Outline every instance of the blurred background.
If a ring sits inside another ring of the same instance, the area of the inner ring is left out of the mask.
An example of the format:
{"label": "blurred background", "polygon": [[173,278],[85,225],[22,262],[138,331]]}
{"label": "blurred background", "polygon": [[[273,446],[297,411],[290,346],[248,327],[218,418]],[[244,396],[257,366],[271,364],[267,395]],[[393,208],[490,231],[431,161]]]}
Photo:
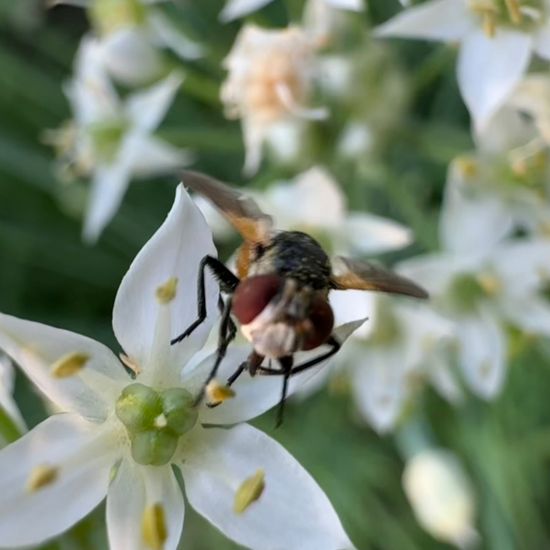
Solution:
{"label": "blurred background", "polygon": [[[227,74],[221,65],[243,24],[241,20],[223,24],[217,19],[223,3],[218,0],[175,0],[159,7],[187,38],[203,46],[200,59],[184,59],[164,50],[166,66],[181,68],[186,78],[155,135],[175,146],[193,151],[196,169],[260,192],[276,181],[289,180],[310,167],[322,164],[340,184],[350,208],[387,217],[413,229],[414,244],[379,257],[387,264],[438,248],[438,221],[448,165],[456,156],[473,149],[468,114],[458,91],[455,74],[456,49],[447,45],[373,39],[372,29],[403,8],[396,0],[368,0],[368,11],[340,13],[342,28],[327,49],[350,67],[327,64],[325,83],[314,90],[311,103],[329,107],[331,117],[308,124],[298,157],[278,157],[275,149],[267,149],[260,170],[252,177],[242,176],[244,149],[240,121],[225,118],[218,91]],[[378,434],[358,413],[349,390],[353,380],[339,375],[313,395],[289,402],[283,426],[276,430],[273,411],[252,422],[284,445],[308,470],[328,494],[357,549],[435,549],[448,547],[421,527],[401,485],[408,441],[420,429],[434,447],[448,448],[460,459],[475,498],[474,528],[481,534],[477,547],[493,549],[542,548],[550,546],[550,529],[546,514],[550,506],[550,430],[548,342],[543,338],[518,336],[511,340],[507,380],[501,393],[489,403],[467,392],[459,405],[451,404],[423,384],[408,402],[391,433]],[[0,311],[85,334],[117,349],[110,323],[115,292],[133,257],[160,224],[171,205],[178,178],[176,172],[132,182],[119,210],[95,244],[85,244],[80,236],[90,181],[63,172],[58,148],[52,147],[52,131],[74,116],[63,89],[74,73],[75,56],[82,38],[90,29],[89,12],[76,6],[47,6],[39,0],[0,3]],[[99,509],[69,532],[44,547],[50,549],[106,549],[104,510]],[[182,549],[201,550],[238,548],[187,507]],[[277,28],[302,19],[303,1],[277,0],[246,19],[261,26]],[[41,399],[18,372],[14,395],[30,428],[47,415]],[[365,129],[347,149],[340,146],[351,121]],[[235,235],[219,240],[220,257],[228,258],[240,241]],[[342,70],[352,70],[353,78],[342,86],[337,82]],[[118,84],[121,95],[129,93],[124,84]]]}

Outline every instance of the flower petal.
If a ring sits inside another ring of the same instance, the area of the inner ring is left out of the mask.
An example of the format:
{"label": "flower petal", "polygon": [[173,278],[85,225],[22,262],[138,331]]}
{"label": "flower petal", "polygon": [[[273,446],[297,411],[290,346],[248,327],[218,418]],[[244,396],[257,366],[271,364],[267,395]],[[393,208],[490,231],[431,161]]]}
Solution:
{"label": "flower petal", "polygon": [[219,16],[220,21],[225,23],[244,16],[263,7],[273,0],[229,0],[224,7]]}
{"label": "flower petal", "polygon": [[476,394],[485,399],[492,399],[501,391],[504,381],[506,366],[505,354],[506,348],[506,339],[502,328],[493,314],[485,309],[480,309],[477,316],[464,317],[457,321],[456,329],[459,346],[459,362],[467,383]]}
{"label": "flower petal", "polygon": [[[4,547],[24,546],[37,544],[66,530],[92,510],[105,497],[111,469],[116,460],[116,447],[99,425],[87,422],[72,414],[60,414],[46,420],[20,439],[0,452],[0,470],[5,473],[0,478],[0,544]],[[35,475],[42,470],[42,479]]]}
{"label": "flower petal", "polygon": [[94,174],[83,229],[83,237],[86,242],[92,244],[96,241],[107,224],[111,221],[119,207],[126,190],[129,184],[131,172],[131,156],[121,155],[118,161],[111,165],[98,166]]}
{"label": "flower petal", "polygon": [[323,0],[328,4],[335,8],[342,9],[354,11],[361,11],[364,9],[363,0]]}
{"label": "flower petal", "polygon": [[471,114],[476,131],[481,131],[495,113],[510,95],[526,71],[531,56],[532,40],[531,36],[521,32],[511,31],[499,28],[494,38],[487,37],[482,30],[477,30],[471,33],[463,40],[460,50],[457,69],[459,86],[465,102]]}
{"label": "flower petal", "polygon": [[[259,550],[272,550],[276,548],[299,548],[303,550],[332,550],[352,547],[333,508],[325,494],[313,479],[283,447],[263,433],[247,425],[241,425],[228,430],[214,428],[195,430],[182,466],[182,471],[187,496],[191,505],[226,535],[241,545]],[[259,469],[265,472],[265,488],[257,500],[249,508],[239,515],[233,511],[236,492],[245,480],[255,474]]]}
{"label": "flower petal", "polygon": [[[110,550],[151,550],[151,543],[146,540],[147,536],[158,536],[163,550],[175,550],[180,539],[184,520],[184,504],[182,492],[170,465],[162,467],[137,465],[130,459],[123,459],[119,467],[115,478],[110,485],[107,496],[107,522]],[[148,513],[154,515],[154,509],[163,511],[158,516],[161,523],[157,526],[153,524],[148,527],[152,532],[148,535],[144,535],[144,522]],[[159,532],[155,534],[155,527],[159,527]],[[164,530],[166,538],[162,535]]]}
{"label": "flower petal", "polygon": [[455,41],[460,39],[474,27],[475,23],[471,17],[463,0],[432,0],[425,3],[403,11],[375,30],[376,35],[382,37],[392,37],[414,38],[430,40]]}
{"label": "flower petal", "polygon": [[[0,347],[17,362],[36,386],[53,402],[63,410],[77,413],[86,418],[102,421],[107,415],[123,384],[128,383],[129,378],[122,366],[109,349],[92,339],[67,331],[1,314],[0,315]],[[81,370],[67,377],[54,376],[52,365],[74,353],[81,354],[86,358]]]}
{"label": "flower petal", "polygon": [[[260,415],[279,403],[282,391],[282,376],[257,376],[253,378],[245,371],[232,386],[236,393],[235,397],[214,408],[205,407],[201,410],[200,421],[204,424],[232,424],[245,421]],[[248,345],[231,348],[228,352],[226,358],[222,364],[218,376],[220,380],[225,380],[232,374],[241,362],[245,360],[251,351],[251,347]],[[287,396],[291,396],[309,380],[327,368],[332,359],[328,359],[290,378],[288,386]],[[200,388],[200,384],[204,382],[213,362],[213,356],[205,360],[201,366],[194,371],[193,386],[191,381],[185,381],[184,385],[192,389]],[[334,333],[339,342],[343,343],[356,328],[361,325],[364,319],[338,327]],[[295,353],[295,365],[299,365],[322,354],[328,348],[324,347],[305,352]],[[199,386],[195,386],[200,379]]]}
{"label": "flower petal", "polygon": [[535,36],[535,50],[538,55],[546,59],[550,59],[550,20],[545,16],[545,23],[540,26]]}
{"label": "flower petal", "polygon": [[358,350],[354,371],[352,388],[356,404],[366,421],[379,433],[388,433],[395,425],[401,412],[406,396],[405,372],[402,355],[405,351],[398,347],[372,347],[356,345]]}
{"label": "flower petal", "polygon": [[147,22],[154,33],[153,39],[159,44],[164,46],[170,49],[183,59],[198,59],[204,54],[204,50],[203,46],[189,38],[184,34],[182,29],[176,26],[160,11],[150,11]]}
{"label": "flower petal", "polygon": [[187,150],[178,148],[162,140],[152,136],[148,136],[139,142],[139,149],[136,153],[132,168],[133,175],[143,177],[155,175],[164,172],[175,171],[191,163],[193,159],[193,155]]}
{"label": "flower petal", "polygon": [[[201,347],[207,336],[217,312],[217,287],[212,277],[207,274],[206,289],[206,305],[208,316],[204,323],[182,342],[170,347],[170,339],[186,329],[197,317],[197,280],[199,264],[205,255],[216,255],[210,231],[201,213],[180,184],[177,190],[174,204],[164,223],[138,254],[124,277],[116,297],[113,314],[113,325],[116,336],[126,352],[144,371],[152,367],[164,369],[165,375],[179,381],[179,372],[189,357]],[[157,289],[173,278],[177,279],[176,295],[170,303],[161,305],[156,296]],[[165,323],[166,334],[160,335],[156,331],[161,312],[167,312]],[[152,357],[152,353],[164,355],[165,364],[159,364],[161,357]]]}
{"label": "flower petal", "polygon": [[160,53],[151,42],[149,38],[142,28],[134,27],[126,27],[111,33],[104,37],[100,43],[103,61],[110,74],[119,81],[131,86],[140,86],[146,84],[159,77],[163,69],[163,61]]}
{"label": "flower petal", "polygon": [[513,231],[514,221],[511,210],[503,198],[493,192],[485,191],[470,180],[465,181],[463,172],[457,162],[450,167],[440,219],[440,235],[442,243],[445,249],[452,252],[463,253],[490,251],[508,235]]}
{"label": "flower petal", "polygon": [[160,82],[143,91],[134,94],[127,100],[126,109],[128,114],[134,125],[142,131],[148,133],[156,129],[166,114],[167,111],[173,102],[178,89],[184,79],[176,72],[174,72]]}
{"label": "flower petal", "polygon": [[401,249],[407,246],[413,242],[413,235],[410,229],[392,220],[383,217],[370,214],[356,213],[348,213],[344,222],[342,230],[343,234],[346,235],[352,252],[359,254],[378,254],[384,252]]}
{"label": "flower petal", "polygon": [[500,306],[508,320],[516,326],[529,334],[543,335],[550,336],[550,302],[541,296],[531,295],[519,295],[515,297],[507,297],[501,301]]}

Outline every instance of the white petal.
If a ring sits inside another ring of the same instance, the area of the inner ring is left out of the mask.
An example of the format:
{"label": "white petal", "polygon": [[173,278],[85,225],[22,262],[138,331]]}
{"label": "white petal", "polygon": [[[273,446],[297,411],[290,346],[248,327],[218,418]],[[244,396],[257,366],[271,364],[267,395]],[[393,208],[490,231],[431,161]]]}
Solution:
{"label": "white petal", "polygon": [[[118,291],[113,312],[113,325],[116,336],[127,354],[145,370],[152,368],[163,370],[167,377],[175,376],[179,381],[179,372],[189,357],[201,347],[207,336],[217,312],[217,287],[211,276],[207,273],[206,300],[208,318],[189,338],[174,346],[170,346],[169,340],[185,330],[197,317],[197,277],[200,260],[207,255],[216,255],[210,231],[201,213],[180,184],[177,190],[174,204],[164,223],[137,255],[125,276]],[[165,340],[164,349],[155,351],[165,355],[166,364],[158,364],[160,357],[151,357],[156,336],[156,328],[159,311],[166,308],[168,312],[169,333],[164,335]],[[174,277],[178,280],[175,299],[167,305],[160,305],[156,296],[157,289]]]}
{"label": "white petal", "polygon": [[147,22],[150,26],[154,34],[154,39],[160,44],[169,48],[179,56],[184,59],[198,59],[203,55],[204,49],[201,45],[193,41],[183,34],[183,30],[177,27],[162,13],[155,11],[150,11]]}
{"label": "white petal", "polygon": [[[52,401],[63,410],[77,413],[86,418],[95,419],[104,419],[119,393],[123,384],[128,383],[129,378],[122,366],[109,349],[96,341],[74,333],[5,315],[0,314],[0,347],[17,362],[36,386]],[[54,363],[72,353],[80,353],[90,356],[81,371],[69,377],[63,378],[53,377],[51,368]]]}
{"label": "white petal", "polygon": [[[62,414],[49,418],[20,439],[0,452],[0,470],[4,473],[0,478],[0,546],[9,548],[37,544],[66,530],[93,509],[106,495],[110,471],[117,458],[113,441],[98,425],[86,422],[74,415]],[[57,469],[57,476],[51,483],[33,491],[28,489],[29,478],[34,469],[43,466]]]}
{"label": "white petal", "polygon": [[354,331],[354,337],[366,338],[372,330],[375,321],[377,297],[377,293],[359,290],[332,290],[329,295],[329,301],[335,317],[335,326],[339,326],[351,322],[365,320],[363,324]]}
{"label": "white petal", "polygon": [[464,253],[490,251],[508,235],[512,232],[514,225],[511,209],[502,197],[492,192],[484,190],[473,181],[465,181],[459,164],[455,163],[450,167],[440,219],[440,236],[442,243],[447,250],[458,253]]}
{"label": "white petal", "polygon": [[493,115],[501,106],[510,95],[526,71],[531,55],[532,39],[530,35],[520,32],[504,30],[499,28],[494,38],[487,37],[482,30],[477,30],[471,33],[463,40],[460,50],[457,69],[459,86],[465,102],[472,116],[476,130],[481,131]]}
{"label": "white petal", "polygon": [[354,365],[354,372],[352,388],[356,404],[366,420],[379,433],[386,433],[392,430],[400,415],[406,396],[405,372],[403,363],[405,359],[400,347],[370,347],[364,346],[361,360],[357,355],[358,364]]}
{"label": "white petal", "polygon": [[193,158],[192,154],[186,150],[178,148],[153,136],[148,136],[139,142],[139,150],[135,155],[135,159],[132,165],[132,173],[136,176],[144,177],[156,175],[160,173],[178,170],[191,163]]}
{"label": "white petal", "polygon": [[363,0],[325,0],[325,2],[335,8],[344,9],[354,11],[361,11],[364,9]]}
{"label": "white petal", "polygon": [[346,214],[345,196],[331,175],[321,167],[314,167],[302,173],[291,183],[283,183],[273,186],[259,199],[260,205],[270,212],[277,219],[278,227],[289,230],[299,227],[328,228],[336,228],[344,221]]}
{"label": "white petal", "polygon": [[454,41],[459,40],[475,25],[463,0],[432,0],[419,6],[407,9],[377,28],[375,34],[382,37],[390,36],[431,40]]}
{"label": "white petal", "polygon": [[159,52],[153,45],[147,35],[141,28],[127,27],[107,35],[101,42],[102,53],[105,66],[115,79],[130,86],[139,86],[150,82],[159,76],[163,68],[163,61]]}
{"label": "white petal", "polygon": [[[245,421],[260,415],[279,403],[282,390],[282,376],[257,376],[253,378],[245,371],[232,386],[236,393],[235,397],[214,408],[202,408],[200,416],[201,422],[205,424],[231,424]],[[219,380],[224,380],[232,374],[240,363],[245,360],[251,351],[249,346],[236,346],[230,349],[219,371]],[[299,389],[309,380],[328,368],[329,359],[322,362],[290,378],[287,393],[289,397]],[[193,382],[185,380],[184,385],[192,391],[203,383],[213,363],[213,358],[207,358],[200,367],[192,375]],[[362,322],[362,320],[338,327],[334,333],[339,342],[343,343],[349,336]],[[300,365],[324,352],[330,348],[325,347],[295,354],[295,365]]]}
{"label": "white petal", "polygon": [[343,225],[342,231],[348,238],[351,251],[360,254],[376,254],[399,249],[407,246],[413,242],[413,235],[410,229],[392,220],[383,217],[370,214],[354,213],[348,213]]}
{"label": "white petal", "polygon": [[124,156],[111,165],[104,165],[98,166],[94,174],[84,222],[83,233],[84,240],[91,244],[96,241],[107,224],[111,221],[118,209],[129,183],[131,171],[131,160],[129,156]]}
{"label": "white petal", "polygon": [[148,507],[156,505],[161,505],[164,512],[164,516],[167,538],[162,546],[163,550],[175,550],[181,537],[184,517],[184,505],[183,496],[171,466],[158,467],[137,465],[130,459],[124,459],[121,463],[116,475],[109,488],[107,498],[107,524],[110,550],[150,550],[150,546],[144,540],[142,528],[143,516]]}
{"label": "white petal", "polygon": [[493,314],[483,309],[475,316],[465,317],[457,320],[457,337],[460,345],[459,354],[459,362],[467,383],[476,394],[485,399],[491,399],[497,396],[503,385],[505,376],[506,364],[505,354],[506,350],[506,339],[502,328]]}
{"label": "white petal", "polygon": [[128,114],[135,126],[145,132],[150,132],[157,128],[169,109],[182,82],[183,78],[178,74],[174,72],[160,82],[143,91],[133,94],[129,99],[126,106]]}
{"label": "white petal", "polygon": [[[227,536],[241,545],[258,550],[273,550],[281,548],[307,550],[332,550],[352,547],[334,510],[326,496],[314,480],[282,446],[261,432],[247,425],[241,425],[228,430],[214,428],[196,430],[182,466],[186,492],[190,504]],[[233,510],[235,493],[245,480],[256,473],[260,468],[265,472],[265,489],[259,498],[243,514],[236,514]]]}
{"label": "white petal", "polygon": [[271,2],[273,0],[229,0],[224,7],[219,16],[220,21],[224,22],[228,22],[246,15],[261,8]]}
{"label": "white petal", "polygon": [[249,116],[242,119],[243,136],[245,147],[245,157],[243,169],[243,174],[248,177],[253,176],[258,170],[260,166],[262,158],[262,147],[268,133],[268,126],[264,123],[253,120],[253,117]]}
{"label": "white petal", "polygon": [[538,55],[546,59],[550,59],[550,19],[546,18],[545,24],[539,28],[535,37],[535,50]]}
{"label": "white petal", "polygon": [[541,296],[520,294],[514,297],[506,297],[501,301],[500,306],[504,314],[510,322],[529,334],[543,335],[550,336],[550,302]]}

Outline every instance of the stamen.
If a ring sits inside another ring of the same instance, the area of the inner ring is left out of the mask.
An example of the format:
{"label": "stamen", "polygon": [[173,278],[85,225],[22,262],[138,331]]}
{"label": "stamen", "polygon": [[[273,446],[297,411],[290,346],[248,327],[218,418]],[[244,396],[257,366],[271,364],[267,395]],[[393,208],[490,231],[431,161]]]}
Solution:
{"label": "stamen", "polygon": [[214,379],[209,382],[205,390],[208,402],[211,405],[223,403],[225,401],[234,397],[236,392],[228,386],[220,384],[217,380]]}
{"label": "stamen", "polygon": [[168,533],[166,525],[164,508],[161,503],[156,503],[145,509],[142,518],[142,534],[144,542],[153,550],[162,550],[168,537]]}
{"label": "stamen", "polygon": [[455,162],[456,165],[462,173],[464,177],[469,179],[475,177],[478,173],[478,166],[477,162],[473,159],[469,157],[465,156],[460,156],[462,157],[457,158]]}
{"label": "stamen", "polygon": [[159,303],[164,305],[169,303],[175,298],[177,289],[178,281],[178,277],[171,277],[167,282],[160,286],[156,290],[156,296]]}
{"label": "stamen", "polygon": [[132,358],[123,353],[119,353],[119,358],[123,364],[127,367],[137,375],[138,375],[142,372],[141,369],[135,360]]}
{"label": "stamen", "polygon": [[52,376],[56,378],[68,378],[78,373],[90,359],[90,356],[86,354],[78,352],[72,352],[60,358],[59,360],[52,364],[50,371]]}
{"label": "stamen", "polygon": [[505,0],[506,9],[507,9],[510,19],[512,23],[517,25],[521,24],[522,20],[522,15],[521,8],[519,0]]}
{"label": "stamen", "polygon": [[35,467],[32,470],[27,481],[26,487],[29,492],[35,492],[54,482],[57,478],[58,474],[58,469],[54,467],[43,464]]}
{"label": "stamen", "polygon": [[251,504],[259,499],[265,488],[265,473],[263,469],[259,469],[254,475],[246,479],[236,491],[233,510],[237,514],[242,514]]}
{"label": "stamen", "polygon": [[480,274],[475,278],[483,290],[489,295],[494,295],[498,293],[502,288],[502,284],[500,280],[494,275],[485,273],[486,274]]}
{"label": "stamen", "polygon": [[490,10],[487,10],[482,13],[483,29],[485,35],[489,38],[494,38],[496,31],[496,16],[494,12]]}

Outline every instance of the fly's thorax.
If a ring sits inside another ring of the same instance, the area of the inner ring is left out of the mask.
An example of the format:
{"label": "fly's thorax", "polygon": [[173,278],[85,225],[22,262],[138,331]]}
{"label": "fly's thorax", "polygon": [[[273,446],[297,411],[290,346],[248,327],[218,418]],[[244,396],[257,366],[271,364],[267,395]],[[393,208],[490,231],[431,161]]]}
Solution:
{"label": "fly's thorax", "polygon": [[283,231],[275,233],[269,245],[252,247],[248,275],[278,274],[282,277],[295,279],[303,287],[309,287],[315,290],[328,289],[331,273],[331,264],[328,256],[318,242],[308,234],[297,231]]}
{"label": "fly's thorax", "polygon": [[334,319],[332,310],[326,299],[326,293],[314,290],[310,287],[300,286],[299,281],[292,278],[284,278],[272,273],[250,277],[241,282],[233,297],[233,312],[241,324],[241,332],[253,345],[258,354],[273,358],[291,355],[296,351],[316,348],[327,340],[332,331]]}

